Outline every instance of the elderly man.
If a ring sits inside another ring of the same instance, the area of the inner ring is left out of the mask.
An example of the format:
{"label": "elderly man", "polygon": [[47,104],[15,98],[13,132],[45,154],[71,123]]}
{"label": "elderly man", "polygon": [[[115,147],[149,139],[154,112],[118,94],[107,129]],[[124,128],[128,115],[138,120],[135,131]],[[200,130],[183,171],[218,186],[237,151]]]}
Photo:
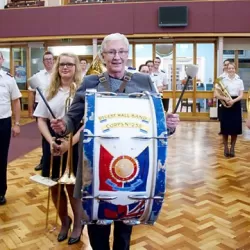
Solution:
{"label": "elderly man", "polygon": [[[84,114],[84,108],[85,102],[84,97],[86,89],[95,88],[99,91],[108,91],[124,93],[139,92],[145,91],[156,92],[153,84],[148,74],[134,73],[128,73],[125,68],[128,59],[129,47],[129,43],[127,38],[121,34],[117,33],[115,34],[111,34],[105,37],[102,43],[100,54],[106,66],[107,70],[104,74],[104,79],[97,75],[89,75],[84,78],[84,82],[77,91],[74,100],[68,113],[63,119],[55,119],[51,120],[51,125],[55,132],[59,134],[66,134],[68,133],[78,126]],[[109,250],[110,248],[109,243],[110,225],[103,226],[94,224],[92,225],[88,225],[88,233],[93,250]],[[114,237],[113,250],[128,250],[130,245],[130,239],[132,231],[132,226],[126,225],[122,222],[116,221],[114,223]],[[177,114],[167,114],[167,122],[168,128],[174,131],[178,123],[179,119]],[[78,188],[80,190],[81,186],[80,184]]]}

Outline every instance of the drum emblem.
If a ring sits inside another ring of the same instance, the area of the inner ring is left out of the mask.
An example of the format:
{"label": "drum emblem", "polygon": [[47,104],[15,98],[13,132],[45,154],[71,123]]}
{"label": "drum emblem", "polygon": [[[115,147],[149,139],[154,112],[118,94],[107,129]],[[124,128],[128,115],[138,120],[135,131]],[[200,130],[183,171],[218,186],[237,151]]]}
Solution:
{"label": "drum emblem", "polygon": [[115,181],[122,182],[129,182],[133,180],[137,175],[139,171],[139,169],[137,161],[131,157],[126,155],[122,156],[120,156],[115,159],[114,160],[110,165],[110,171],[113,178],[117,180]]}

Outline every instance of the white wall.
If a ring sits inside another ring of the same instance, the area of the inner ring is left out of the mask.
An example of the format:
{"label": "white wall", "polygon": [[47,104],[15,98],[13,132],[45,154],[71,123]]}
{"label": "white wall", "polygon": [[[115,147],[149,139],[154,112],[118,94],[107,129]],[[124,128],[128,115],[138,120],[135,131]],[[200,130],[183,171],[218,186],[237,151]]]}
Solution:
{"label": "white wall", "polygon": [[7,3],[7,0],[0,0],[0,9],[4,9],[4,7]]}

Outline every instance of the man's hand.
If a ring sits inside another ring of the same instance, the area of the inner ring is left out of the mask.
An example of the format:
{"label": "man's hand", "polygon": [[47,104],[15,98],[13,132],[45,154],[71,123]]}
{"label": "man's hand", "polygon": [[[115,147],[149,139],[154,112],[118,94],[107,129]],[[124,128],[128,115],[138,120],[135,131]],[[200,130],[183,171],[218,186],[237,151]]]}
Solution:
{"label": "man's hand", "polygon": [[50,143],[50,148],[51,154],[55,156],[59,156],[61,155],[60,152],[60,145],[56,143],[55,139],[57,138],[53,137],[51,142]]}
{"label": "man's hand", "polygon": [[250,117],[249,117],[246,122],[246,126],[250,129]]}
{"label": "man's hand", "polygon": [[177,126],[179,123],[179,115],[177,114],[170,114],[172,113],[166,115],[166,119],[167,127],[172,130],[175,130]]}
{"label": "man's hand", "polygon": [[29,109],[28,114],[29,112],[29,118],[32,118],[33,120],[34,116],[33,117],[34,110],[33,109]]}
{"label": "man's hand", "polygon": [[19,135],[20,133],[20,126],[16,125],[15,124],[12,128],[12,136],[15,137]]}
{"label": "man's hand", "polygon": [[55,133],[61,135],[59,134],[63,134],[66,130],[66,126],[65,122],[61,119],[53,119],[50,121],[51,125],[51,126]]}

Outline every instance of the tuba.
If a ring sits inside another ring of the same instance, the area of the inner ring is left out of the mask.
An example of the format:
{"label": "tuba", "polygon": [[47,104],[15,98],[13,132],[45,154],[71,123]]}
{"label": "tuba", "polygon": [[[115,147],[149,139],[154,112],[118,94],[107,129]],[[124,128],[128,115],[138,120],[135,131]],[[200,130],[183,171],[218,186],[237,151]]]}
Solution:
{"label": "tuba", "polygon": [[86,73],[86,75],[96,75],[96,74],[98,75],[106,71],[106,69],[101,60],[98,54],[92,62],[89,68]]}
{"label": "tuba", "polygon": [[[224,85],[222,81],[223,78],[217,78],[215,81],[215,90],[220,94],[218,95],[225,97],[230,99],[228,100],[232,100],[232,98]],[[224,107],[229,108],[232,106],[228,106],[226,102],[224,100],[220,99],[221,102]]]}

